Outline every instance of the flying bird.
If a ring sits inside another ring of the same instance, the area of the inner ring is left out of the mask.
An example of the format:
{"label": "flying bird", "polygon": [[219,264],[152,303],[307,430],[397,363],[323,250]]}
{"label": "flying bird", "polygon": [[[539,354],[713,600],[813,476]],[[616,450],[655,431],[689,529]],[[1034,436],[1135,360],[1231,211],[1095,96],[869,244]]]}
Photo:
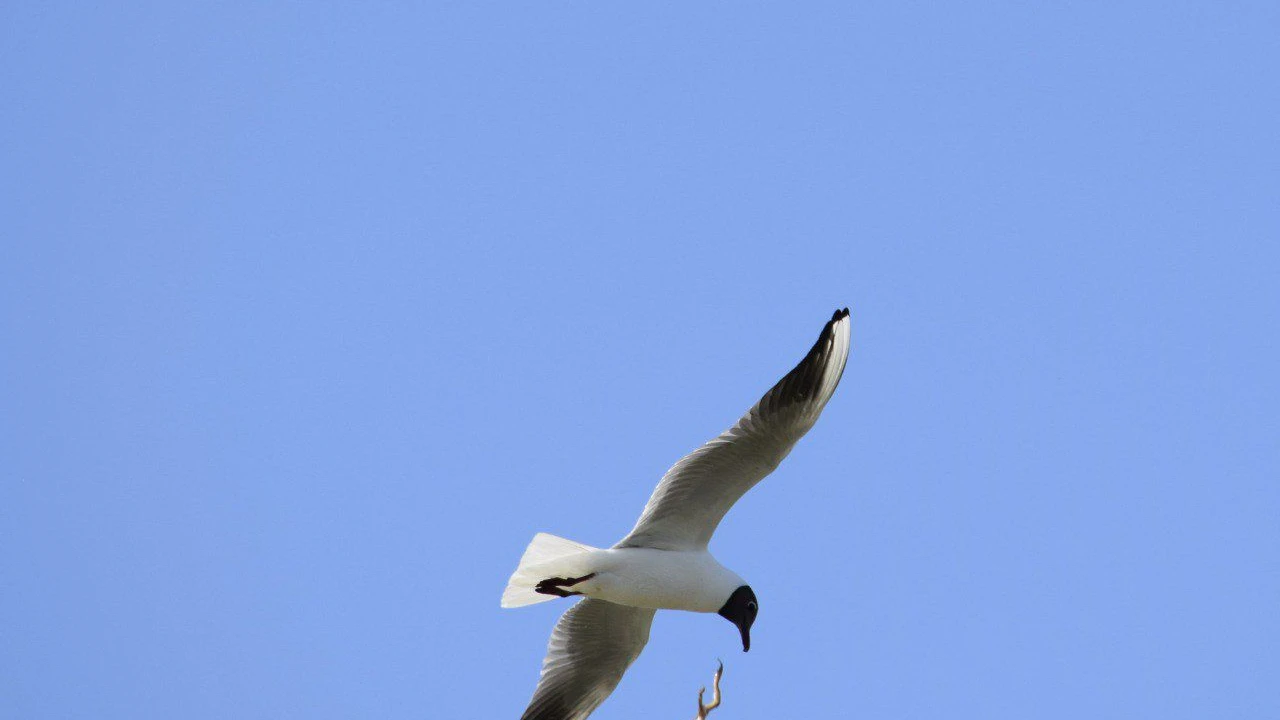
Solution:
{"label": "flying bird", "polygon": [[848,308],[836,311],[807,355],[728,430],[680,460],[662,478],[630,533],[610,549],[600,549],[539,532],[525,551],[502,596],[501,607],[519,607],[563,597],[585,596],[563,614],[552,633],[539,682],[522,720],[584,720],[610,695],[647,642],[656,609],[670,609],[719,614],[738,627],[744,652],[750,649],[750,631],[760,607],[754,591],[739,575],[721,565],[708,551],[708,542],[727,511],[747,491],[774,470],[815,422],[834,392],[851,351]]}

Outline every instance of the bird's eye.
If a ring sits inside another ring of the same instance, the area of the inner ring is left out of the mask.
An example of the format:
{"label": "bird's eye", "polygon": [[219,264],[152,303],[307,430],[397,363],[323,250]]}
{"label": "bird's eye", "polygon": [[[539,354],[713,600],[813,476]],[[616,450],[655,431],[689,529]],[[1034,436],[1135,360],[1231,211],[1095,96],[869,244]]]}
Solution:
{"label": "bird's eye", "polygon": [[750,610],[754,611],[758,610],[758,606],[756,602],[752,601],[753,602],[748,602],[747,607]]}

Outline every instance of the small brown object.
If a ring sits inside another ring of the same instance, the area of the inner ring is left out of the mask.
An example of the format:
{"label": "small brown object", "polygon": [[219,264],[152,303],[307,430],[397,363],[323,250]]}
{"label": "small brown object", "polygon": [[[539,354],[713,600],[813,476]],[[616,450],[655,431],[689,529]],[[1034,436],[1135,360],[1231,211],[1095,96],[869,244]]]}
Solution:
{"label": "small brown object", "polygon": [[706,688],[701,688],[698,694],[698,712],[695,720],[706,720],[710,712],[720,706],[721,702],[720,682],[723,672],[723,663],[718,661],[719,666],[714,675],[713,682],[713,694],[711,704],[703,705],[703,699]]}

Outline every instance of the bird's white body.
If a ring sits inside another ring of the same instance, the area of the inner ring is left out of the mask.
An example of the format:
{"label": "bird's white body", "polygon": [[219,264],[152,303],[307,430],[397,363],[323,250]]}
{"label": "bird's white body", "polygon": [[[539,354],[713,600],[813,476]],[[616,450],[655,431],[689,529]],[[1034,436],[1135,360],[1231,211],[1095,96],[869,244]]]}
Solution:
{"label": "bird's white body", "polygon": [[681,610],[710,613],[718,612],[735,589],[746,584],[740,576],[724,567],[707,551],[669,551],[644,548],[617,548],[591,551],[584,560],[588,573],[595,573],[593,577],[572,588],[586,596],[632,607]]}
{"label": "bird's white body", "polygon": [[587,597],[638,608],[682,610],[713,613],[720,610],[731,593],[745,583],[741,577],[721,565],[707,550],[673,551],[644,548],[597,549],[545,533],[538,533],[510,582],[502,600],[503,607],[515,607],[554,600],[556,596],[538,593],[532,588],[537,580],[549,578],[588,578],[572,585],[570,589]]}

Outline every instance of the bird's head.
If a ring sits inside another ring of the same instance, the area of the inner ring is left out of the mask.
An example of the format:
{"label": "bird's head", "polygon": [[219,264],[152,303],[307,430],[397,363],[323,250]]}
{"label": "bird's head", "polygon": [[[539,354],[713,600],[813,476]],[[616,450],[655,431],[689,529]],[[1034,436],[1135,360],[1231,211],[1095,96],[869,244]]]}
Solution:
{"label": "bird's head", "polygon": [[749,586],[743,585],[734,590],[718,613],[721,616],[733,623],[740,630],[744,653],[750,650],[750,629],[756,618],[759,606],[756,596]]}

